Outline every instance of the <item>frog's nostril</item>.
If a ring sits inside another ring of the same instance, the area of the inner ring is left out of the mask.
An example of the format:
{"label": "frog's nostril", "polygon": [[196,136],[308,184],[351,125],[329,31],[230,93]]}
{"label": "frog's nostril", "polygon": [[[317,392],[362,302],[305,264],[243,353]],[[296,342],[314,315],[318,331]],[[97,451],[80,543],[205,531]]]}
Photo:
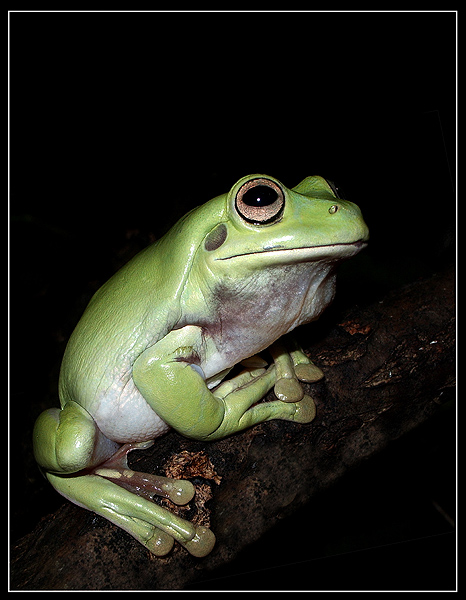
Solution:
{"label": "frog's nostril", "polygon": [[328,210],[328,211],[330,214],[334,214],[338,211],[339,207],[338,205],[332,205]]}

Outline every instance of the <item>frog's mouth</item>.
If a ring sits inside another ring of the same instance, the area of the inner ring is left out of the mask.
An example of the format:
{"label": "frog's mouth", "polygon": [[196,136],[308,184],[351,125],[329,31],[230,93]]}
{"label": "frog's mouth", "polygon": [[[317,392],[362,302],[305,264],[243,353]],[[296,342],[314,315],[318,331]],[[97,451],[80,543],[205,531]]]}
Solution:
{"label": "frog's mouth", "polygon": [[361,239],[355,242],[322,245],[306,247],[288,248],[280,246],[265,247],[258,250],[235,254],[223,257],[217,257],[216,260],[229,260],[248,256],[250,257],[265,254],[271,259],[276,257],[278,262],[309,262],[328,259],[335,260],[350,258],[355,255],[367,246],[367,242]]}

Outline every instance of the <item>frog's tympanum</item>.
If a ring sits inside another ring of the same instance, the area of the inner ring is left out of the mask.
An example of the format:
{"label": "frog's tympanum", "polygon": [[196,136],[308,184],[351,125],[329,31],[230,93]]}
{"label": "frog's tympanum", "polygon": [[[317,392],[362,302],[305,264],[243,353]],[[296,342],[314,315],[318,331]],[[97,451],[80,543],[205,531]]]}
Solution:
{"label": "frog's tympanum", "polygon": [[[35,458],[56,490],[74,503],[95,512],[123,528],[157,556],[168,553],[175,539],[196,557],[209,554],[216,540],[210,529],[187,522],[151,500],[155,493],[181,505],[188,503],[196,492],[191,482],[135,472],[128,468],[127,453],[134,448],[145,448],[170,428],[194,440],[216,440],[272,418],[308,424],[315,416],[315,404],[298,382],[315,382],[324,375],[299,348],[277,340],[301,324],[317,319],[334,297],[336,264],[357,254],[366,244],[369,233],[357,205],[339,198],[334,186],[319,176],[308,177],[291,190],[274,178],[258,174],[241,178],[231,190],[190,211],[167,234],[134,257],[95,293],[67,344],[60,373],[59,390],[61,409],[48,409],[38,417],[33,433]],[[233,366],[243,364],[243,371],[223,381]],[[271,352],[271,366],[257,354],[267,349]],[[259,402],[273,388],[277,400]]]}

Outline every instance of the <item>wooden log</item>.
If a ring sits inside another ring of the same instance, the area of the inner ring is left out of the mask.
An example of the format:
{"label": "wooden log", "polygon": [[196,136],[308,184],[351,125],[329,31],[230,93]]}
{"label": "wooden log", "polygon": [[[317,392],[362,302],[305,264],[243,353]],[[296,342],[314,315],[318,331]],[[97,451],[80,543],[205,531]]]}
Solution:
{"label": "wooden log", "polygon": [[[196,486],[196,496],[188,507],[170,507],[190,520],[211,526],[218,541],[212,553],[203,559],[194,558],[177,545],[167,557],[155,558],[127,534],[103,519],[69,503],[45,518],[11,550],[11,590],[137,590],[182,589],[234,559],[243,548],[257,540],[280,519],[293,513],[352,469],[422,423],[435,417],[444,402],[452,398],[455,381],[455,277],[453,269],[407,286],[366,308],[353,308],[332,328],[320,332],[315,324],[302,328],[299,338],[305,349],[326,375],[323,381],[306,387],[317,403],[317,417],[313,423],[305,425],[273,421],[215,443],[194,442],[171,431],[146,452],[132,452],[130,463],[134,469],[190,478]],[[286,548],[287,540],[276,542]],[[313,343],[317,331],[321,337]]]}

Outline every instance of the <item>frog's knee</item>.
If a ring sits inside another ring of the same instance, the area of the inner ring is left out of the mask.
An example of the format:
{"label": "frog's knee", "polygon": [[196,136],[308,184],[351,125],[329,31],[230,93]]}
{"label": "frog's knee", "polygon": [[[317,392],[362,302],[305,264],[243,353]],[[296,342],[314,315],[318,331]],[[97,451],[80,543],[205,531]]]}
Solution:
{"label": "frog's knee", "polygon": [[97,428],[92,418],[84,409],[74,402],[70,402],[62,410],[56,409],[50,409],[45,411],[40,415],[35,424],[33,434],[34,452],[35,458],[39,465],[48,471],[62,473],[72,473],[91,465],[95,444],[96,432]]}

